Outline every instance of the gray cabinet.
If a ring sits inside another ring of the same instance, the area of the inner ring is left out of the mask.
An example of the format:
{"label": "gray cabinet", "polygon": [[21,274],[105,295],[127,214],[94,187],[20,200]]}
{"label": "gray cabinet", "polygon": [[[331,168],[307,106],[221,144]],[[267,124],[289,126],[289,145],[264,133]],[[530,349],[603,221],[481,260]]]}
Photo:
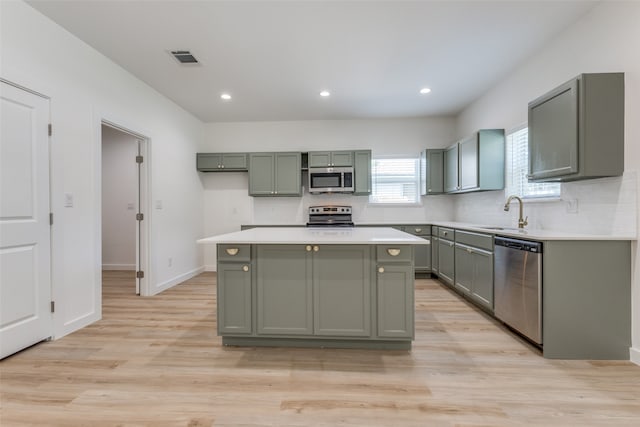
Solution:
{"label": "gray cabinet", "polygon": [[492,312],[493,308],[493,285],[494,281],[493,264],[493,239],[492,235],[455,230],[455,289],[471,299],[479,305]]}
{"label": "gray cabinet", "polygon": [[431,248],[432,258],[431,264],[432,266],[432,273],[438,276],[439,272],[438,266],[439,262],[439,239],[438,235],[439,231],[439,227],[435,226],[432,226]]}
{"label": "gray cabinet", "polygon": [[198,171],[206,172],[247,171],[247,153],[196,153],[196,166]]}
{"label": "gray cabinet", "polygon": [[432,267],[432,260],[431,262],[432,255],[431,226],[429,225],[420,224],[418,225],[406,225],[402,226],[402,231],[415,235],[429,241],[430,245],[418,245],[414,246],[414,270],[416,274],[431,273]]}
{"label": "gray cabinet", "polygon": [[344,167],[353,166],[353,151],[316,151],[308,153],[308,167]]}
{"label": "gray cabinet", "polygon": [[313,249],[313,292],[314,334],[320,336],[345,336],[366,337],[371,335],[371,247],[363,245],[315,245]]}
{"label": "gray cabinet", "polygon": [[454,249],[454,230],[449,228],[439,227],[438,234],[439,239],[438,244],[439,247],[438,252],[438,275],[441,281],[451,286],[454,284],[455,266],[454,262],[455,258]]}
{"label": "gray cabinet", "polygon": [[444,172],[444,192],[449,193],[455,192],[459,190],[458,161],[458,144],[456,143],[445,150],[443,154]]}
{"label": "gray cabinet", "polygon": [[252,267],[249,245],[218,245],[217,288],[217,323],[219,335],[234,334],[252,334]]}
{"label": "gray cabinet", "polygon": [[265,335],[313,335],[313,298],[312,275],[312,252],[303,245],[258,245],[256,257],[256,272],[257,302],[256,306],[257,322],[257,333]]}
{"label": "gray cabinet", "polygon": [[420,166],[421,170],[420,177],[420,191],[421,195],[429,195],[440,194],[444,192],[444,149],[428,149],[422,151],[420,155]]}
{"label": "gray cabinet", "polygon": [[377,279],[377,336],[392,338],[409,338],[414,336],[414,276],[412,262],[411,246],[377,246],[377,265],[376,269]]}
{"label": "gray cabinet", "polygon": [[254,196],[302,196],[301,177],[301,153],[297,152],[274,152],[270,153],[249,153],[249,195]]}
{"label": "gray cabinet", "polygon": [[487,129],[478,131],[473,135],[455,144],[445,151],[444,166],[445,186],[444,191],[450,193],[504,189],[505,139],[503,129]]}
{"label": "gray cabinet", "polygon": [[622,175],[624,168],[624,73],[602,73],[600,74],[582,74],[529,103],[528,107],[529,145],[529,180],[535,182],[566,181]]}
{"label": "gray cabinet", "polygon": [[371,194],[372,189],[371,172],[371,150],[362,150],[353,152],[354,158],[354,195],[366,195]]}

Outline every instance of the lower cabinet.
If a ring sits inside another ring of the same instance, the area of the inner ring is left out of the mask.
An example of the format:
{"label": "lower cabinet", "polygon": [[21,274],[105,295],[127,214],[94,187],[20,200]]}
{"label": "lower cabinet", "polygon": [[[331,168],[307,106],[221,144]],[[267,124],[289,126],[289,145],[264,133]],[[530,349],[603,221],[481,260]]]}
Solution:
{"label": "lower cabinet", "polygon": [[386,263],[380,263],[377,269],[377,328],[379,337],[412,337],[414,333],[414,273],[411,265],[390,265]]}
{"label": "lower cabinet", "polygon": [[431,257],[432,273],[438,276],[439,272],[438,264],[439,266],[439,237],[437,237],[437,227],[433,227],[432,234],[433,232],[431,243]]}
{"label": "lower cabinet", "polygon": [[251,264],[248,262],[218,262],[217,281],[217,321],[219,334],[250,334],[252,330],[252,297]]}
{"label": "lower cabinet", "polygon": [[455,245],[455,289],[472,299],[481,306],[493,311],[493,252],[457,243]]}
{"label": "lower cabinet", "polygon": [[[455,259],[454,244],[453,240],[444,239],[441,234],[438,241],[438,278],[446,284],[453,286],[454,282],[455,268]],[[453,239],[453,232],[451,229],[451,236]],[[442,233],[443,228],[440,228],[440,232]]]}

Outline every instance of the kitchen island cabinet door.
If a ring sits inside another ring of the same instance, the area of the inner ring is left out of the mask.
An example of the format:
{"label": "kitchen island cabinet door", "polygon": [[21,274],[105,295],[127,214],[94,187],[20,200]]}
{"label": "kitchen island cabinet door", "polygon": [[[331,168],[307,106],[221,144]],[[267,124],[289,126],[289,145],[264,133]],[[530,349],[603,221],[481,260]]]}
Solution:
{"label": "kitchen island cabinet door", "polygon": [[371,335],[371,247],[366,245],[314,245],[313,262],[314,313],[314,323],[315,335],[328,336],[350,336],[367,337]]}
{"label": "kitchen island cabinet door", "polygon": [[221,335],[232,334],[252,334],[251,274],[251,263],[219,263],[217,269],[217,312],[218,332]]}
{"label": "kitchen island cabinet door", "polygon": [[382,263],[377,266],[377,336],[387,338],[405,337],[410,338],[414,336],[414,294],[413,287],[414,283],[413,272],[411,265],[390,265]]}
{"label": "kitchen island cabinet door", "polygon": [[257,331],[259,335],[313,335],[312,274],[312,253],[303,245],[258,245],[256,261],[257,305]]}

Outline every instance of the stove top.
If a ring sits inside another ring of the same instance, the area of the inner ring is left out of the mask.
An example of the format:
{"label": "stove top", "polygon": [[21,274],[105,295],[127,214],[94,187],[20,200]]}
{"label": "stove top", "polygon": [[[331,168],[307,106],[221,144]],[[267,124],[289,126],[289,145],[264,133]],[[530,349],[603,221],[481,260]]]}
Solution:
{"label": "stove top", "polygon": [[309,207],[309,220],[307,223],[307,227],[353,227],[354,225],[352,218],[352,210],[351,206],[326,205],[324,206],[313,206]]}

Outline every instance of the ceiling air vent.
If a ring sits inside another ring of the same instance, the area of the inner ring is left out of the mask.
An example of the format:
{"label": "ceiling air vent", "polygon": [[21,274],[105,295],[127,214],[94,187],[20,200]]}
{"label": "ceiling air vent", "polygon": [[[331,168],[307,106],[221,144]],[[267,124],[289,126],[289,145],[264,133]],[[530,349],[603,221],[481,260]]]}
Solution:
{"label": "ceiling air vent", "polygon": [[179,50],[177,51],[171,51],[171,53],[177,61],[181,63],[182,64],[198,64],[198,60],[192,55],[190,51],[183,50]]}

